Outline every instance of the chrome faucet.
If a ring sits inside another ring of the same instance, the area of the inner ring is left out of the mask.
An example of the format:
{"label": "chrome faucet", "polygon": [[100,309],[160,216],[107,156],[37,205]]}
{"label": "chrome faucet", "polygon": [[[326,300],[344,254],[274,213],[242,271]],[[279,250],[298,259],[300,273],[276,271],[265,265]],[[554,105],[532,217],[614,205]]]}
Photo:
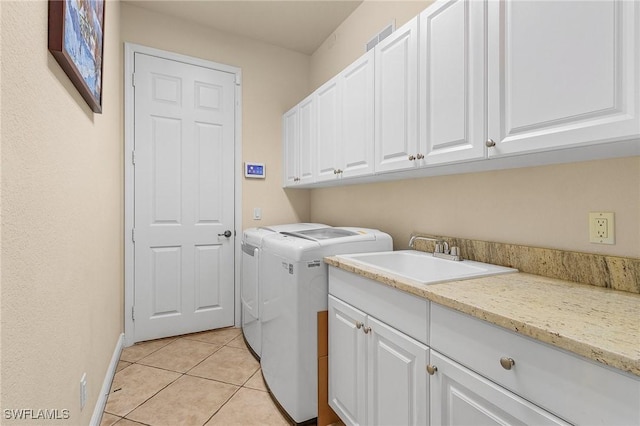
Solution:
{"label": "chrome faucet", "polygon": [[440,239],[428,237],[412,235],[410,239],[409,244],[409,248],[414,249],[415,241],[418,240],[431,241],[435,243],[435,247],[434,249],[433,256],[450,260],[460,261],[463,260],[459,253],[459,248],[454,246],[450,250],[448,242]]}

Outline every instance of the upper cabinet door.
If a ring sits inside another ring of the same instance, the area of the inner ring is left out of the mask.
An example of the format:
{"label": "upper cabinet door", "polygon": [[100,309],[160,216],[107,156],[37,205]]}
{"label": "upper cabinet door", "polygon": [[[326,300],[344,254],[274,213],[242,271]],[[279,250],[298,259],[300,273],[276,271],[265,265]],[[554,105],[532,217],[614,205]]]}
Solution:
{"label": "upper cabinet door", "polygon": [[296,184],[298,180],[298,148],[299,144],[298,139],[299,111],[297,105],[283,115],[283,121],[282,125],[283,129],[283,161],[284,165],[283,186],[286,187],[290,187]]}
{"label": "upper cabinet door", "polygon": [[338,146],[340,162],[341,177],[347,177],[368,175],[374,173],[374,50],[370,50],[342,72],[339,76],[342,91],[341,136],[341,141]]}
{"label": "upper cabinet door", "polygon": [[322,86],[315,92],[317,125],[316,162],[316,181],[322,181],[337,178],[338,162],[338,154],[341,122],[339,82],[339,78],[334,78]]}
{"label": "upper cabinet door", "polygon": [[640,134],[640,80],[639,57],[640,53],[639,16],[640,3],[636,1],[492,1],[488,2],[488,51],[489,137],[496,145],[489,149],[489,156],[495,156],[626,139]]}
{"label": "upper cabinet door", "polygon": [[375,132],[376,168],[377,172],[411,168],[416,166],[417,146],[417,74],[418,16],[398,29],[375,47]]}
{"label": "upper cabinet door", "polygon": [[424,11],[420,16],[420,42],[419,46],[420,66],[420,152],[425,155],[424,164],[438,164],[483,158],[485,154],[486,119],[485,115],[486,107],[485,26],[486,2],[480,1],[450,0],[441,0]]}
{"label": "upper cabinet door", "polygon": [[315,106],[313,96],[309,96],[299,104],[299,141],[298,150],[299,154],[298,178],[299,176],[298,184],[314,183],[314,172],[315,162],[314,152],[316,144],[316,133]]}

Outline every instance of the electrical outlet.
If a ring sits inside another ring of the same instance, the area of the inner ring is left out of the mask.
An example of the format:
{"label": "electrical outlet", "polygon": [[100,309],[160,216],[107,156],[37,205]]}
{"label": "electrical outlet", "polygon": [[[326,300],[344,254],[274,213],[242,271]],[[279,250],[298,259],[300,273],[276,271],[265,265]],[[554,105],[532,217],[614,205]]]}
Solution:
{"label": "electrical outlet", "polygon": [[256,220],[261,220],[262,218],[262,212],[261,208],[257,207],[253,209],[253,219]]}
{"label": "electrical outlet", "polygon": [[87,383],[86,374],[85,372],[82,376],[80,383],[80,409],[82,410],[84,407],[86,403],[87,397]]}
{"label": "electrical outlet", "polygon": [[615,244],[614,212],[589,212],[589,226],[590,242],[600,244]]}

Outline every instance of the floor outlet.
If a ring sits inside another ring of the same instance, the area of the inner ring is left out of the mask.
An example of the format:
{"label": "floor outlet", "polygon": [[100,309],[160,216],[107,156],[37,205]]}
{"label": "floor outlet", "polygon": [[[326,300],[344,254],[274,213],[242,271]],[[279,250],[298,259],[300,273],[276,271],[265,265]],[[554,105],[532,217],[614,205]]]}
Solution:
{"label": "floor outlet", "polygon": [[589,222],[590,242],[600,244],[615,244],[614,233],[615,230],[614,225],[614,212],[591,212],[589,215]]}
{"label": "floor outlet", "polygon": [[80,384],[80,409],[82,410],[84,407],[86,403],[87,397],[87,384],[86,373],[84,373],[81,379]]}

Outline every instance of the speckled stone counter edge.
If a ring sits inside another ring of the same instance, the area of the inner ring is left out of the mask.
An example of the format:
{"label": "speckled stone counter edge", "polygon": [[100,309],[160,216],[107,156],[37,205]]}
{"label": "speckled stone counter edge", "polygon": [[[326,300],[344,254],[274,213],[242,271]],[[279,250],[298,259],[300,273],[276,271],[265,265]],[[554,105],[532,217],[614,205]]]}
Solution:
{"label": "speckled stone counter edge", "polygon": [[[465,259],[515,268],[522,272],[553,278],[617,290],[640,294],[640,259],[610,256],[532,247],[518,245],[441,236],[435,237],[445,241],[451,246],[456,246],[460,248],[461,256]],[[433,251],[433,242],[421,240],[415,240],[415,249],[422,251]],[[412,235],[434,237],[429,234],[416,233]]]}

